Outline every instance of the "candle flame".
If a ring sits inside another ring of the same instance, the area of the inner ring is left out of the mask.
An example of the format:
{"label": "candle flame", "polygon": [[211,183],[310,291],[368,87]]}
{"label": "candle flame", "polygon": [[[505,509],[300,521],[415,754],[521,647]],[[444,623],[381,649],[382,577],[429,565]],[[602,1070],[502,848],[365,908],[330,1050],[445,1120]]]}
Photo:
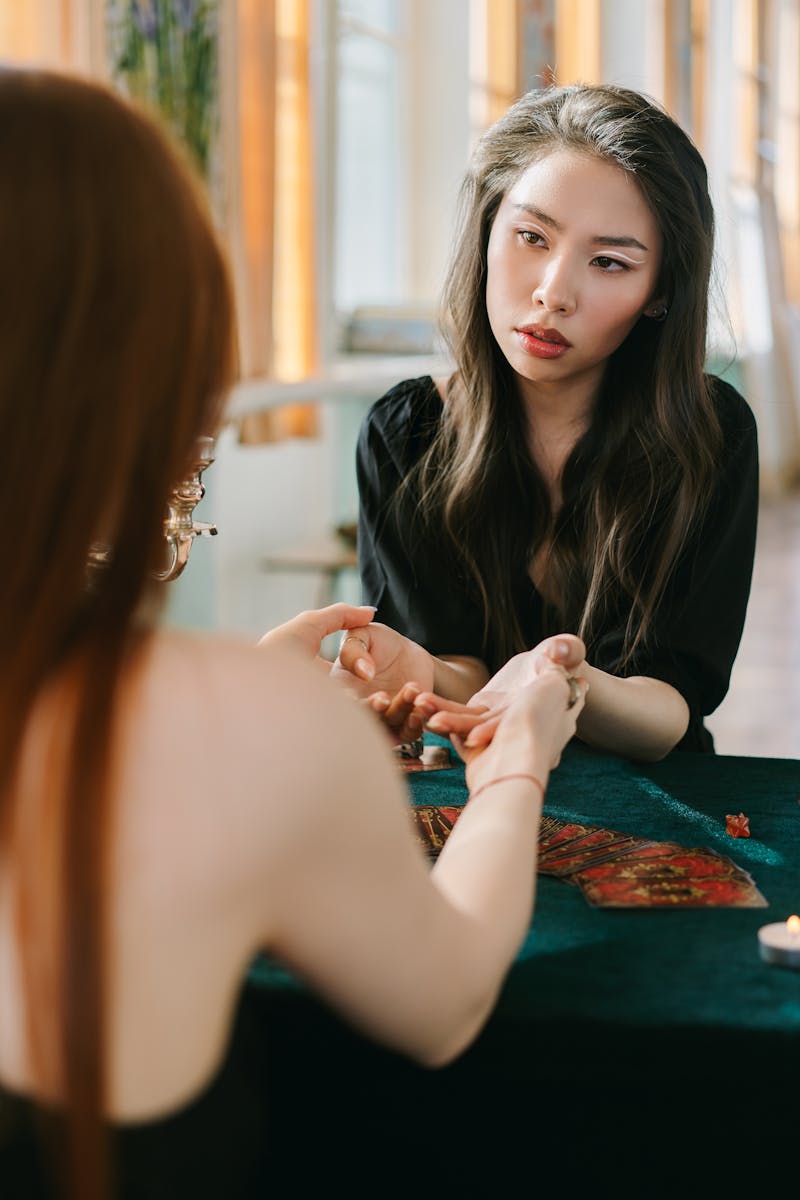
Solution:
{"label": "candle flame", "polygon": [[800,916],[792,915],[787,920],[786,924],[788,933],[792,935],[800,934]]}

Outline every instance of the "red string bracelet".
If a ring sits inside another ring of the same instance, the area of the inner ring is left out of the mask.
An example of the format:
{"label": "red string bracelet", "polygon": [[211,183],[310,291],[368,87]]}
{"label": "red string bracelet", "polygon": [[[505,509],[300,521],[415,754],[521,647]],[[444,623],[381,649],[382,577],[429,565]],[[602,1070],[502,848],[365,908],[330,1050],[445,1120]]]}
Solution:
{"label": "red string bracelet", "polygon": [[483,791],[499,783],[515,779],[526,779],[538,786],[541,791],[543,800],[544,799],[546,788],[539,779],[531,774],[521,773],[515,773],[502,776],[489,781],[470,793],[468,799],[474,799]]}

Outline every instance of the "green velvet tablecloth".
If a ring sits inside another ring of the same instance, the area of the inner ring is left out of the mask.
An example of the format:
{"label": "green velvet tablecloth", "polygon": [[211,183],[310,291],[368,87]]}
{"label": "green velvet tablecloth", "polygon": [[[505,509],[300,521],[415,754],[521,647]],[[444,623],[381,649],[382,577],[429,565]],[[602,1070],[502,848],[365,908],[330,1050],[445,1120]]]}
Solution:
{"label": "green velvet tablecloth", "polygon": [[[460,1060],[441,1071],[425,1071],[355,1035],[276,966],[263,959],[254,965],[249,986],[264,1005],[265,1019],[281,1030],[273,1059],[284,1095],[315,1116],[331,1170],[348,1173],[356,1195],[368,1195],[375,1170],[387,1170],[404,1196],[421,1180],[417,1195],[528,1195],[511,1187],[513,1173],[530,1169],[531,1179],[612,1196],[670,1195],[703,1164],[706,1192],[748,1195],[762,1182],[769,1197],[778,1163],[791,1164],[800,1132],[800,972],[765,964],[758,954],[757,929],[800,910],[800,761],[680,754],[648,767],[588,751],[575,742],[551,778],[544,811],[556,816],[722,853],[747,870],[768,902],[767,908],[607,909],[590,907],[577,887],[539,875],[534,922],[485,1030]],[[410,775],[411,803],[458,804],[466,799],[462,767]],[[741,812],[749,818],[751,838],[731,838],[724,817]],[[357,1133],[362,1174],[359,1185],[345,1144]],[[646,1174],[637,1185],[619,1184],[618,1171]],[[396,1195],[388,1181],[374,1195]]]}

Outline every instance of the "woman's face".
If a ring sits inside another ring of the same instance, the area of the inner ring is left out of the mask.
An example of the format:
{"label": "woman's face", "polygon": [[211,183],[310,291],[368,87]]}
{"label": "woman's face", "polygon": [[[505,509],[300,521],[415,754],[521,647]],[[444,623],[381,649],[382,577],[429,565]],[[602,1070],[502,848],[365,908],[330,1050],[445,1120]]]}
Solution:
{"label": "woman's face", "polygon": [[654,295],[661,259],[662,240],[657,222],[633,177],[615,165],[575,151],[557,148],[528,167],[504,196],[492,225],[488,247],[486,301],[490,327],[505,357],[517,375],[524,392],[557,391],[562,387],[586,386],[586,398],[594,398],[608,360],[649,306],[660,301]]}

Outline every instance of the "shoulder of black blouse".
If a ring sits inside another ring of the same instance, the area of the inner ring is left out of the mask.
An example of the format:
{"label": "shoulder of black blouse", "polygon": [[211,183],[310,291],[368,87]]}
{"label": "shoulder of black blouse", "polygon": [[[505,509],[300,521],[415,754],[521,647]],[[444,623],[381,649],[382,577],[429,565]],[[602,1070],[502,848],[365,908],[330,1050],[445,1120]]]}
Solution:
{"label": "shoulder of black blouse", "polygon": [[371,405],[363,421],[360,440],[363,447],[369,446],[374,451],[377,442],[382,443],[402,474],[413,466],[430,441],[441,417],[442,405],[437,386],[430,375],[402,380]]}
{"label": "shoulder of black blouse", "polygon": [[709,375],[713,400],[726,445],[732,441],[734,444],[751,439],[755,442],[756,428],[755,416],[748,402],[732,384],[717,375]]}

